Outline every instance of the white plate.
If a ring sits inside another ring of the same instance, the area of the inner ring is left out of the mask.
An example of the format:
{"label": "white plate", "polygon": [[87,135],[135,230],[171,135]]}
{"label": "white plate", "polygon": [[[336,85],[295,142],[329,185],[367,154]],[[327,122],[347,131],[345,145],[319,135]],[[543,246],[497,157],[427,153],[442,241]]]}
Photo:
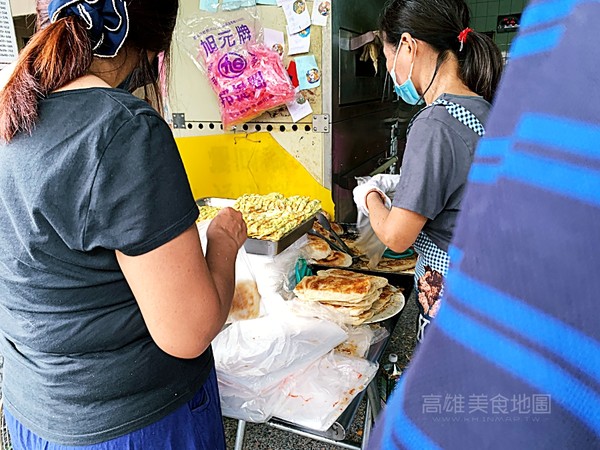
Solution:
{"label": "white plate", "polygon": [[369,324],[379,322],[387,319],[392,317],[400,312],[404,308],[405,304],[405,299],[402,293],[398,292],[399,296],[397,295],[395,300],[389,304],[381,311],[377,314],[371,318],[363,322],[363,324]]}

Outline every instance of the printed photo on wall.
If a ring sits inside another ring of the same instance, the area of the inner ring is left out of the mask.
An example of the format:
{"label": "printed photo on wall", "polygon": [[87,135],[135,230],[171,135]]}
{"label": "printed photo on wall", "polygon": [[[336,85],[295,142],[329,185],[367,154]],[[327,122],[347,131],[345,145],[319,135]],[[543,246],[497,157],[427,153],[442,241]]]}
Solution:
{"label": "printed photo on wall", "polygon": [[288,55],[292,55],[304,53],[308,53],[310,48],[310,26],[307,29],[295,34],[288,34]]}
{"label": "printed photo on wall", "polygon": [[268,28],[264,28],[263,32],[263,36],[264,44],[269,48],[278,53],[281,58],[284,54],[284,32]]}
{"label": "printed photo on wall", "polygon": [[304,95],[298,87],[296,90],[296,97],[293,101],[288,103],[287,106],[288,109],[292,118],[293,122],[297,122],[308,115],[312,114],[312,108],[310,104]]}
{"label": "printed photo on wall", "polygon": [[289,34],[294,34],[304,30],[311,25],[311,19],[306,6],[306,2],[303,0],[289,0],[282,3],[282,7],[287,21],[287,29]]}
{"label": "printed photo on wall", "polygon": [[312,89],[321,85],[321,74],[314,55],[308,55],[295,58],[299,84],[301,90],[308,89]]}
{"label": "printed photo on wall", "polygon": [[313,25],[326,26],[327,22],[327,19],[331,12],[331,0],[315,0],[313,6],[312,14],[311,19]]}

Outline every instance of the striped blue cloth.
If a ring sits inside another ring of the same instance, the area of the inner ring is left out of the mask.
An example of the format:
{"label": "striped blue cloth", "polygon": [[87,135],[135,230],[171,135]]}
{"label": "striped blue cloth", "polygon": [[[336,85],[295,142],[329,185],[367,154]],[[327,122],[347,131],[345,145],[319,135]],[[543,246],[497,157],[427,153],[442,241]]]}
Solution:
{"label": "striped blue cloth", "polygon": [[468,190],[449,253],[451,264],[447,279],[445,302],[375,429],[370,449],[585,449],[600,448],[600,168],[600,50],[597,29],[600,18],[600,1],[549,0],[532,2],[522,15],[521,29],[511,48],[510,59],[470,173]]}

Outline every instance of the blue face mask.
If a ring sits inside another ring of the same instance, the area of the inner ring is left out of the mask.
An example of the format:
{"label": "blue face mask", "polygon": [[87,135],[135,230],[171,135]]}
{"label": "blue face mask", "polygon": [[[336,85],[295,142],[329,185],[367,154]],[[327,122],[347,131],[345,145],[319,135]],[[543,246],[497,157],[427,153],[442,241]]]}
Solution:
{"label": "blue face mask", "polygon": [[[400,85],[397,83],[395,71],[396,64],[399,51],[402,44],[400,43],[396,52],[392,68],[390,72],[390,75],[394,84],[394,90],[398,96],[409,105],[415,105],[423,103],[423,100],[417,91],[411,79],[412,72],[414,64],[414,58],[410,68],[407,80]],[[415,47],[416,52],[416,41],[413,40]]]}

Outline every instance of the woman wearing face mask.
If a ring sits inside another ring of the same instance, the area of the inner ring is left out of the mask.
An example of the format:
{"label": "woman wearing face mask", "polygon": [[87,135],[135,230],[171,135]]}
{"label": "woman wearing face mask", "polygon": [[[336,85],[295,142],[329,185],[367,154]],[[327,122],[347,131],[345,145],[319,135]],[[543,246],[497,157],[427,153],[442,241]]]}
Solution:
{"label": "woman wearing face mask", "polygon": [[418,340],[422,338],[423,329],[440,307],[441,283],[449,265],[448,251],[468,174],[478,140],[484,133],[484,124],[502,71],[502,59],[499,50],[490,38],[469,28],[469,10],[464,0],[390,0],[381,15],[381,31],[388,70],[393,81],[396,93],[408,104],[417,105],[424,102],[426,106],[415,115],[409,126],[401,172],[392,203],[386,195],[389,186],[383,186],[379,177],[355,188],[354,197],[359,211],[369,216],[372,228],[383,243],[396,252],[402,252],[413,245],[419,256],[416,269],[415,282],[421,312],[418,327]]}
{"label": "woman wearing face mask", "polygon": [[234,295],[236,254],[246,238],[246,227],[240,214],[227,207],[213,220],[207,231],[207,249],[204,257],[195,222],[199,214],[170,127],[150,105],[118,87],[133,74],[154,86],[148,92],[161,92],[151,66],[161,52],[167,62],[178,10],[178,0],[37,0],[42,27],[23,50],[0,95],[0,352],[4,357],[3,397],[6,419],[15,450],[201,450],[225,449],[225,443],[211,343],[225,322]]}

